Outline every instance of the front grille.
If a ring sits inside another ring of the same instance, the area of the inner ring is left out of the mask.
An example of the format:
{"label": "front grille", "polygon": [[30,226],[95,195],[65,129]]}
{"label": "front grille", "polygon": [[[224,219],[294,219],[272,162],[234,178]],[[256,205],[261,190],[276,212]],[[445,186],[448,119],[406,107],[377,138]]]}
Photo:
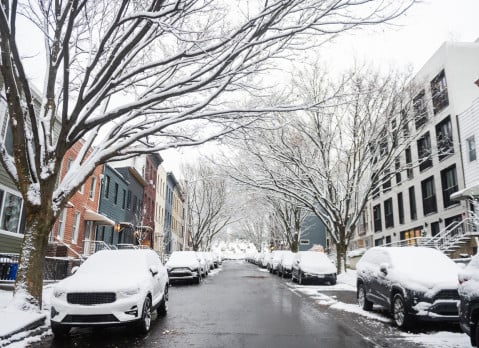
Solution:
{"label": "front grille", "polygon": [[442,290],[439,292],[434,296],[434,300],[459,300],[460,298],[457,289],[453,289],[449,290]]}
{"label": "front grille", "polygon": [[116,301],[116,294],[111,292],[94,292],[90,293],[67,293],[67,299],[68,303],[74,304],[87,305],[95,305],[100,304],[111,303]]}
{"label": "front grille", "polygon": [[103,315],[68,315],[61,321],[64,323],[102,323],[119,322],[119,321],[114,315],[110,314],[105,314]]}

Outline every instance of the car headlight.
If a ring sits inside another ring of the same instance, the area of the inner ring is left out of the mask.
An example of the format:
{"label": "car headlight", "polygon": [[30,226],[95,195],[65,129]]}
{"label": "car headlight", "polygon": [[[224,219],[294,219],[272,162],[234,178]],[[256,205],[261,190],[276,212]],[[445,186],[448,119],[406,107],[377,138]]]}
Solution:
{"label": "car headlight", "polygon": [[129,289],[124,289],[119,291],[119,293],[123,296],[133,296],[139,293],[140,288],[133,288]]}
{"label": "car headlight", "polygon": [[66,291],[62,289],[55,289],[53,292],[53,296],[56,298],[58,298],[64,295]]}

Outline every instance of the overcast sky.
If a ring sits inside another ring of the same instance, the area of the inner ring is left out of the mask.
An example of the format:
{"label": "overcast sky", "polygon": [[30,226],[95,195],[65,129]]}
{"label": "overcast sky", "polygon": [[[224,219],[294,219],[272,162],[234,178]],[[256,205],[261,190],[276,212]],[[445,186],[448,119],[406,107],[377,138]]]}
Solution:
{"label": "overcast sky", "polygon": [[[479,38],[479,24],[478,20],[479,8],[479,0],[429,0],[416,5],[402,18],[396,21],[396,26],[390,26],[372,27],[339,37],[328,47],[324,47],[318,51],[322,60],[340,70],[344,69],[356,59],[369,63],[380,64],[386,67],[390,66],[401,68],[412,67],[414,72],[418,71],[440,46],[445,41],[451,41],[472,42]],[[162,153],[165,168],[179,176],[179,162],[195,160],[199,152],[211,153],[214,143],[198,149],[192,148],[186,148],[179,150],[173,150]]]}

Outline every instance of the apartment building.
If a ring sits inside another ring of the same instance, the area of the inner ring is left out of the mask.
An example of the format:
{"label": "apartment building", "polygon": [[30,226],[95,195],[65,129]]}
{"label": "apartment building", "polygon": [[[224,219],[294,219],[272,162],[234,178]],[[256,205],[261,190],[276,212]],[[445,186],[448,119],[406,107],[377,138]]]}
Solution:
{"label": "apartment building", "polygon": [[154,235],[154,250],[163,254],[164,250],[165,216],[166,188],[166,171],[164,167],[160,164],[157,169],[156,190],[155,208],[154,219],[155,224]]}
{"label": "apartment building", "polygon": [[417,95],[413,98],[411,110],[406,110],[412,117],[405,131],[417,135],[416,139],[396,161],[395,168],[401,168],[410,164],[410,169],[398,172],[389,180],[383,181],[369,202],[351,244],[352,249],[400,242],[416,238],[431,238],[446,234],[450,228],[460,228],[460,224],[468,217],[468,202],[451,199],[451,195],[465,187],[457,115],[467,109],[475,99],[479,97],[479,88],[472,83],[479,75],[479,42],[469,43],[446,42],[440,47],[415,76],[413,84],[419,86]]}

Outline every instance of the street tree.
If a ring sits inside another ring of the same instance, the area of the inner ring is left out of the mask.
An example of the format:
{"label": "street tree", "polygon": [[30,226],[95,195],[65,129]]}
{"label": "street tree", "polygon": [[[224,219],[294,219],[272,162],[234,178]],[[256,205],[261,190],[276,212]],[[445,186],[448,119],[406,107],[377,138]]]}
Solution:
{"label": "street tree", "polygon": [[214,237],[222,231],[233,221],[233,217],[230,204],[226,179],[217,175],[210,166],[204,163],[186,165],[183,171],[185,177],[184,186],[187,207],[185,224],[186,224],[193,250],[197,251],[201,249],[208,250]]}
{"label": "street tree", "polygon": [[391,178],[414,164],[405,162],[404,152],[414,139],[408,130],[412,122],[408,113],[414,91],[407,78],[401,74],[383,76],[368,69],[355,71],[335,83],[326,77],[317,64],[306,73],[301,75],[296,84],[296,95],[302,95],[316,103],[318,107],[314,110],[289,115],[278,130],[266,132],[259,128],[254,136],[251,131],[234,144],[244,150],[239,159],[230,160],[229,166],[238,180],[261,189],[288,196],[304,205],[324,223],[330,239],[336,250],[338,273],[345,261],[347,248],[369,199],[377,194],[379,189],[388,190],[391,186]]}
{"label": "street tree", "polygon": [[[248,2],[242,1],[130,0],[114,1],[98,0],[32,1],[2,0],[0,10],[0,33],[2,90],[5,95],[13,139],[13,152],[9,153],[4,143],[0,150],[0,162],[23,197],[26,222],[14,298],[21,308],[34,309],[41,305],[44,260],[50,232],[63,207],[97,166],[112,160],[122,160],[141,154],[160,151],[172,147],[195,145],[228,133],[251,122],[266,111],[287,110],[286,106],[265,105],[261,97],[268,94],[264,90],[259,93],[260,79],[254,76],[266,75],[268,68],[276,67],[273,58],[285,58],[295,49],[302,49],[321,43],[342,32],[366,25],[382,23],[398,17],[412,5],[415,0],[309,0]],[[43,38],[45,62],[41,63],[20,51],[23,38],[17,37],[17,27],[22,19],[30,21]],[[66,151],[81,139],[85,140],[82,149],[65,176],[60,180],[60,166]],[[37,98],[27,72],[33,67],[45,72]],[[36,97],[40,107],[35,106]]]}

